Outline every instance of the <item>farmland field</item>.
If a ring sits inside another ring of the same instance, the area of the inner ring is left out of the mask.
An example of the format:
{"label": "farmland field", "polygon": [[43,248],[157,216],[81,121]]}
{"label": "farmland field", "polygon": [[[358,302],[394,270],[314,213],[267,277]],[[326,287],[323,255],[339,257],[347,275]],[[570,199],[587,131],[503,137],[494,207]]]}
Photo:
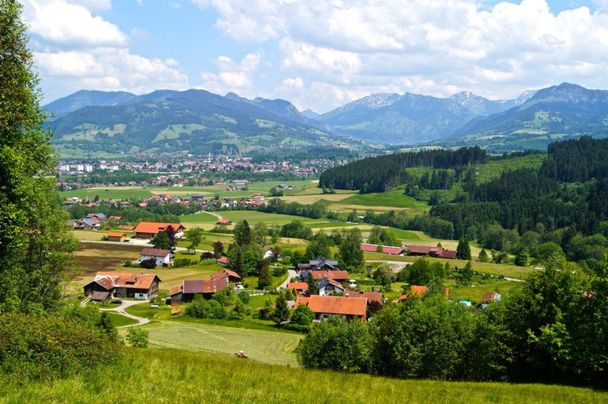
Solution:
{"label": "farmland field", "polygon": [[101,200],[120,199],[143,199],[151,196],[152,194],[149,189],[138,187],[105,187],[103,188],[90,188],[73,190],[61,192],[60,195],[63,198],[73,197],[88,198],[95,198],[97,195]]}
{"label": "farmland field", "polygon": [[282,333],[242,328],[228,327],[195,322],[166,321],[148,326],[150,344],[154,346],[195,351],[205,351],[231,355],[242,350],[246,352],[252,360],[266,363],[296,366],[297,364],[295,355],[293,351],[297,346],[302,336],[297,334],[289,333]]}
{"label": "farmland field", "polygon": [[[316,371],[265,364],[249,360],[240,360],[223,355],[201,352],[189,352],[167,349],[129,349],[126,360],[111,367],[54,381],[33,381],[16,383],[12,378],[0,378],[0,395],[8,402],[65,402],[67,396],[88,403],[108,403],[108,397],[115,397],[117,402],[199,402],[203,396],[206,402],[263,402],[304,403],[308,402],[423,403],[433,402],[462,404],[493,403],[599,403],[608,401],[608,393],[591,389],[560,386],[498,383],[483,383],[393,379],[363,375],[325,371]],[[303,388],[302,381],[312,381]]]}

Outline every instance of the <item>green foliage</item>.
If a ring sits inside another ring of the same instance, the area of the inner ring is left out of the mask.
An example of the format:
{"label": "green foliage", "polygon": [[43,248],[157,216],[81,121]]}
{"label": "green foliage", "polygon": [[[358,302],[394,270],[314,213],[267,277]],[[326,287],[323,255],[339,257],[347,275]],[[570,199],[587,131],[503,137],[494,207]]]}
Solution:
{"label": "green foliage", "polygon": [[246,219],[242,221],[237,223],[234,228],[234,238],[235,242],[238,246],[242,248],[247,246],[251,244],[253,240],[252,237],[252,233],[249,225]]}
{"label": "green foliage", "polygon": [[147,348],[148,344],[148,338],[149,334],[147,330],[137,327],[130,327],[127,332],[126,339],[131,346],[137,348]]}
{"label": "green foliage", "polygon": [[312,230],[308,227],[303,224],[300,220],[295,220],[290,223],[286,224],[282,227],[279,234],[283,237],[298,238],[307,240],[312,238],[313,234]]}
{"label": "green foliage", "polygon": [[220,241],[215,241],[213,244],[213,248],[214,256],[215,258],[219,258],[223,255],[224,251],[224,246],[222,242]]}
{"label": "green foliage", "polygon": [[271,318],[276,324],[279,324],[288,321],[290,317],[290,313],[285,296],[283,294],[279,294],[279,295],[275,301],[274,308],[272,311]]}
{"label": "green foliage", "polygon": [[527,251],[523,248],[522,248],[515,257],[514,262],[515,265],[524,267],[528,265],[529,256]]}
{"label": "green foliage", "polygon": [[316,283],[312,275],[312,273],[308,273],[307,282],[309,293],[315,295],[319,293],[319,291]]}
{"label": "green foliage", "polygon": [[392,269],[387,264],[383,264],[378,266],[376,270],[373,272],[372,277],[376,283],[376,284],[380,285],[384,287],[390,287],[393,281],[394,277]]}
{"label": "green foliage", "polygon": [[300,304],[294,310],[291,316],[291,322],[298,325],[303,326],[309,326],[312,322],[315,316],[314,312],[306,305]]}
{"label": "green foliage", "polygon": [[189,243],[188,248],[189,251],[194,252],[203,240],[203,232],[201,228],[196,227],[186,231],[185,235],[186,239]]}
{"label": "green foliage", "polygon": [[468,261],[464,268],[460,270],[460,280],[463,284],[467,285],[470,284],[474,274],[471,261]]}
{"label": "green foliage", "polygon": [[77,315],[86,321],[78,321],[76,317],[59,315],[44,317],[36,317],[19,314],[0,314],[0,373],[10,373],[20,378],[51,379],[85,372],[92,367],[107,365],[117,360],[121,353],[120,346],[110,340],[107,336],[107,329],[101,330],[91,324],[99,318],[97,313],[89,311],[78,311]]}
{"label": "green foliage", "polygon": [[105,335],[110,341],[114,342],[118,342],[118,334],[116,328],[107,312],[103,311],[105,312],[101,312],[99,319],[96,325],[101,331],[103,335]]}
{"label": "green foliage", "polygon": [[343,239],[339,247],[339,258],[342,265],[349,270],[353,271],[361,268],[364,263],[363,251],[361,249],[361,231],[357,228],[350,230],[345,230]]}
{"label": "green foliage", "polygon": [[389,232],[385,229],[377,225],[372,227],[368,240],[369,243],[373,244],[395,246],[400,246],[400,242]]}
{"label": "green foliage", "polygon": [[371,370],[373,342],[367,326],[360,321],[346,322],[335,318],[316,325],[301,343],[298,352],[298,361],[305,367],[309,368],[328,369],[352,372],[365,372]]}
{"label": "green foliage", "polygon": [[423,258],[418,259],[412,264],[402,269],[398,276],[398,280],[407,282],[410,285],[420,285],[427,286],[435,283],[442,284],[443,279],[446,275],[444,266],[440,262],[431,263],[427,260]]}
{"label": "green foliage", "polygon": [[167,232],[160,232],[152,239],[151,244],[156,248],[161,249],[168,250],[173,248],[173,244]]}
{"label": "green foliage", "polygon": [[258,288],[263,290],[272,285],[272,275],[271,270],[269,264],[266,260],[260,260],[260,264],[258,284]]}
{"label": "green foliage", "polygon": [[215,300],[206,300],[200,296],[195,296],[193,300],[190,304],[186,309],[186,315],[196,318],[222,319],[226,318],[226,313],[223,307],[220,303]]}
{"label": "green foliage", "polygon": [[471,258],[471,252],[468,240],[461,238],[457,246],[457,256],[459,259],[466,260],[470,260]]}
{"label": "green foliage", "polygon": [[328,259],[332,258],[331,248],[331,241],[324,231],[319,231],[318,233],[311,237],[310,242],[306,249],[305,258],[310,260],[322,257]]}
{"label": "green foliage", "polygon": [[489,259],[487,253],[485,249],[482,249],[479,254],[478,257],[479,262],[486,263],[490,260]]}
{"label": "green foliage", "polygon": [[54,176],[55,163],[50,142],[51,135],[42,128],[44,114],[39,105],[39,93],[36,87],[38,82],[32,68],[32,54],[27,48],[26,26],[21,20],[21,4],[13,0],[5,0],[0,3],[0,37],[2,84],[0,88],[0,176],[2,183],[0,190],[0,311],[19,310],[27,312],[35,312],[56,307],[60,300],[62,279],[71,268],[71,254],[78,244],[65,227],[65,216],[60,207]]}

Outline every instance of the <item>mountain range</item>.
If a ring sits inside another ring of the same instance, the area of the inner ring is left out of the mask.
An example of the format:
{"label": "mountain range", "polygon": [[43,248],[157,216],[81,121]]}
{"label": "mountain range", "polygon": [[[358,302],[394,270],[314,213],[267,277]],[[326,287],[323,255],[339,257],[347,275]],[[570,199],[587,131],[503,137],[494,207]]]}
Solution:
{"label": "mountain range", "polygon": [[378,144],[413,145],[432,144],[447,146],[478,144],[491,150],[504,151],[543,148],[552,140],[583,135],[608,136],[608,90],[590,90],[574,84],[565,83],[536,91],[527,91],[517,98],[509,100],[490,100],[468,92],[461,92],[446,98],[415,94],[376,94],[365,97],[323,114],[308,110],[301,112],[289,101],[259,98],[247,99],[232,93],[222,96],[203,90],[174,91],[160,90],[140,96],[124,92],[81,91],[48,104],[45,108],[51,115],[46,124],[56,132],[54,140],[63,155],[146,152],[185,151],[195,154],[211,152],[248,152],[261,149],[265,151],[307,147],[346,147],[353,150],[364,150]]}

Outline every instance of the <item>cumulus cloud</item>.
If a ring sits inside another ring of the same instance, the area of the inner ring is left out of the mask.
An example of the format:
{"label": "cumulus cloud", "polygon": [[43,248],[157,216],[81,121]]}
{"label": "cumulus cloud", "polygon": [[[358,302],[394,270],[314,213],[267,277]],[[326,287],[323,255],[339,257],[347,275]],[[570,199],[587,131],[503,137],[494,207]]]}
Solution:
{"label": "cumulus cloud", "polygon": [[[33,36],[34,58],[35,64],[42,79],[41,84],[47,100],[55,98],[80,89],[125,90],[137,93],[148,92],[159,88],[184,89],[188,87],[188,77],[179,71],[179,62],[170,58],[163,59],[138,55],[129,50],[130,37],[116,25],[95,14],[96,10],[111,8],[111,0],[27,0],[24,5],[24,16]],[[133,29],[130,34],[137,40],[146,35],[144,31]]]}
{"label": "cumulus cloud", "polygon": [[253,0],[246,2],[235,0],[190,0],[202,8],[213,8],[217,13],[216,27],[238,41],[277,42],[281,53],[281,67],[287,76],[296,73],[309,83],[308,90],[323,89],[335,98],[326,105],[316,104],[317,108],[327,109],[362,93],[393,89],[401,93],[408,91],[426,91],[436,95],[449,95],[455,91],[468,90],[493,98],[513,97],[523,90],[570,81],[593,87],[608,87],[608,76],[600,73],[608,68],[608,16],[606,12],[606,0],[595,0],[599,8],[594,13],[587,7],[572,8],[556,14],[552,12],[546,0],[524,0],[518,3],[503,2],[489,8],[482,6],[478,0],[411,0],[405,1],[383,0],[354,0],[346,2],[335,0]]}
{"label": "cumulus cloud", "polygon": [[260,53],[248,53],[239,63],[226,56],[220,56],[215,59],[215,63],[217,68],[217,72],[202,71],[201,76],[203,83],[202,87],[210,91],[218,93],[235,92],[241,95],[249,96],[254,95],[253,91],[253,75],[260,65],[261,57]]}

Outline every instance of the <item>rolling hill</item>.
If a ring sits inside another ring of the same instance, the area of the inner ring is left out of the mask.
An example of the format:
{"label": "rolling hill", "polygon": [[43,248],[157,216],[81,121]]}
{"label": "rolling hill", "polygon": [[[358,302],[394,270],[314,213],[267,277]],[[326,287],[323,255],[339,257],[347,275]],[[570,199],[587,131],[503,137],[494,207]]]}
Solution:
{"label": "rolling hill", "polygon": [[[347,147],[352,150],[366,147],[360,140],[343,138],[336,140],[332,135],[309,124],[307,119],[289,102],[282,100],[270,100],[259,98],[249,100],[233,94],[222,96],[202,90],[173,91],[160,90],[145,95],[120,98],[112,93],[106,97],[80,92],[54,102],[47,106],[47,111],[55,110],[57,117],[47,122],[47,126],[55,131],[54,142],[61,154],[70,156],[97,155],[115,155],[140,152],[155,153],[183,151],[194,154],[247,152],[257,148],[267,151],[308,147]],[[96,100],[104,105],[90,105]],[[78,104],[83,106],[74,110]]]}

